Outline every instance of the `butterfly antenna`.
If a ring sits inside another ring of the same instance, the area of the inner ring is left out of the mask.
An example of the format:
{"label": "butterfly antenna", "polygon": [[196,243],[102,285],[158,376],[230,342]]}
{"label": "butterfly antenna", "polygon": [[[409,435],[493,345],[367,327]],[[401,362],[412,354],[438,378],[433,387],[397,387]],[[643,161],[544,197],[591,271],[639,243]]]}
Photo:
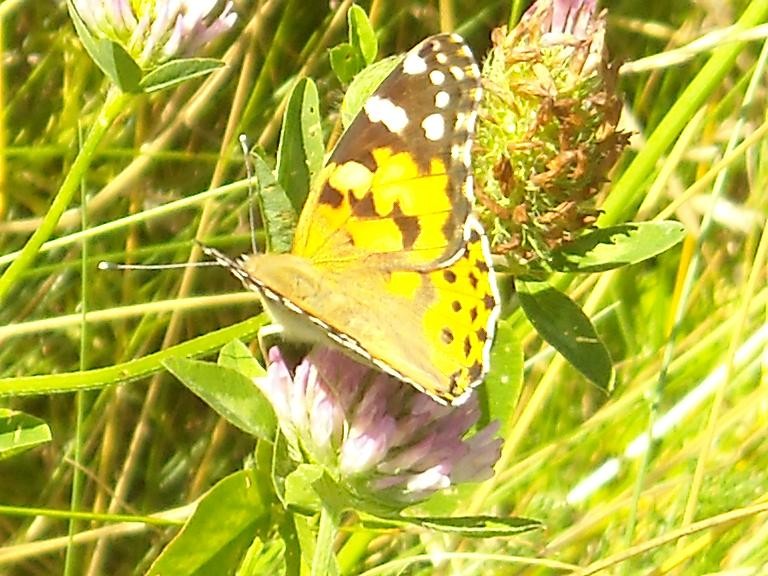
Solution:
{"label": "butterfly antenna", "polygon": [[253,162],[250,153],[250,148],[246,134],[240,134],[239,139],[244,158],[246,173],[248,180],[248,208],[249,226],[251,238],[251,245],[252,253],[257,253],[256,234],[255,193],[252,182],[254,171]]}
{"label": "butterfly antenna", "polygon": [[182,269],[190,268],[220,266],[219,262],[213,261],[191,262],[168,263],[160,264],[134,264],[118,263],[107,261],[100,261],[97,266],[98,270],[109,271],[144,270],[159,270]]}
{"label": "butterfly antenna", "polygon": [[[163,270],[187,268],[231,266],[232,262],[222,253],[198,241],[194,240],[201,248],[205,255],[215,259],[210,261],[173,263],[159,264],[131,264],[100,261],[97,266],[99,270],[107,271],[146,270]],[[252,253],[257,253],[256,232],[256,222],[255,205],[256,195],[252,181],[254,177],[254,167],[246,134],[241,134],[238,139],[243,153],[248,181],[248,213]]]}

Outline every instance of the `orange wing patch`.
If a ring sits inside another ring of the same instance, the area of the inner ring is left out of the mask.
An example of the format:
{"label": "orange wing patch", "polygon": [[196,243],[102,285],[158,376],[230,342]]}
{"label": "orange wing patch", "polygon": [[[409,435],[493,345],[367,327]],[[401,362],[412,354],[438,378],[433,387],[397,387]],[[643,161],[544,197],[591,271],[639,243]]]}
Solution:
{"label": "orange wing patch", "polygon": [[390,265],[425,270],[454,256],[463,244],[462,232],[473,202],[470,170],[472,137],[481,91],[478,67],[470,51],[458,35],[442,34],[426,40],[411,50],[406,58],[365,102],[361,111],[343,135],[311,193],[298,223],[292,253],[319,263],[373,256],[369,261],[381,263],[385,254]]}
{"label": "orange wing patch", "polygon": [[303,244],[294,243],[294,252],[318,261],[349,258],[355,253],[401,255],[395,259],[405,266],[417,266],[433,262],[443,255],[449,240],[446,235],[453,212],[448,174],[443,159],[433,158],[425,170],[418,166],[409,152],[394,153],[389,148],[373,150],[373,156],[376,163],[374,170],[354,161],[339,165],[330,164],[313,212],[312,233],[303,239]]}

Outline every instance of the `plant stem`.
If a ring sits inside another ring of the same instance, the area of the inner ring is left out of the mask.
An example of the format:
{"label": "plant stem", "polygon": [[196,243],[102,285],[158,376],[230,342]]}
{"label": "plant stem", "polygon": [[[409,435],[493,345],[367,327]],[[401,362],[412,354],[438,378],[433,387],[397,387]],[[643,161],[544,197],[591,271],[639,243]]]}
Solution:
{"label": "plant stem", "polygon": [[130,96],[113,88],[108,92],[105,102],[87,136],[42,222],[29,239],[17,258],[0,277],[0,303],[3,302],[9,291],[34,261],[43,243],[50,238],[60,218],[69,205],[94,156],[97,147],[114,120],[125,108]]}
{"label": "plant stem", "polygon": [[[70,499],[70,510],[74,512],[80,507],[83,491],[83,470],[81,449],[83,440],[83,428],[86,415],[86,392],[81,390],[75,394],[75,419],[73,445],[73,460],[72,481]],[[89,325],[87,316],[89,307],[89,290],[88,239],[83,239],[81,250],[81,298],[80,339],[80,364],[78,369],[82,372],[88,369],[88,359],[87,361],[90,340],[89,335]],[[79,560],[80,551],[74,546],[74,537],[81,527],[75,518],[70,518],[68,525],[68,532],[69,542],[65,552],[64,575],[69,576],[75,574]],[[88,226],[88,219],[87,210],[81,210],[81,230],[86,230]],[[80,184],[81,205],[85,206],[87,200],[85,184],[81,179]],[[78,143],[82,141],[80,129],[78,135]]]}
{"label": "plant stem", "polygon": [[336,532],[336,522],[332,513],[324,505],[320,512],[318,533],[312,562],[311,573],[312,576],[332,576],[338,574],[338,569],[333,552],[333,548]]}

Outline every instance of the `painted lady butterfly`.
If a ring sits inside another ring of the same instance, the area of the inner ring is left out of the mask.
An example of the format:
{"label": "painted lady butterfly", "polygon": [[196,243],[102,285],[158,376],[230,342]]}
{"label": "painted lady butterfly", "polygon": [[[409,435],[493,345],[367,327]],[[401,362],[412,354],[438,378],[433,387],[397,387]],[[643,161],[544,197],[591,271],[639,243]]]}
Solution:
{"label": "painted lady butterfly", "polygon": [[481,382],[487,372],[499,301],[487,238],[472,211],[474,200],[470,158],[481,90],[479,66],[462,38],[454,33],[431,36],[413,48],[366,102],[337,145],[311,191],[299,219],[290,254],[252,254],[233,260],[211,248],[204,249],[251,289],[260,293],[266,309],[291,339],[340,345],[346,352],[418,388],[440,402],[458,404],[466,398],[471,387]]}

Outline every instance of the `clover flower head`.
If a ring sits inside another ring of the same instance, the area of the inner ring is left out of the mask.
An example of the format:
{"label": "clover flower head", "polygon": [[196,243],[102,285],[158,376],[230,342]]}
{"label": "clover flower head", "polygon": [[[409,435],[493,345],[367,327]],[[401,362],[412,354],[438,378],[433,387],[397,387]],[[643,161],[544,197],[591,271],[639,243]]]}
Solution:
{"label": "clover flower head", "polygon": [[231,28],[237,20],[237,14],[232,10],[232,1],[204,0],[73,0],[73,4],[82,20],[94,36],[112,40],[120,44],[136,61],[144,69],[150,68],[173,58],[195,54],[204,44],[213,40]]}
{"label": "clover flower head", "polygon": [[495,437],[498,427],[493,423],[471,436],[467,433],[478,421],[480,413],[475,396],[459,407],[443,406],[409,385],[355,361],[336,349],[319,347],[311,351],[291,373],[279,349],[273,346],[270,350],[267,374],[255,382],[273,405],[282,431],[295,454],[301,454],[305,461],[323,465],[332,476],[360,498],[405,505],[425,499],[436,491],[462,482],[483,480],[492,476],[493,466],[500,454],[501,440]]}
{"label": "clover flower head", "polygon": [[517,26],[509,32],[502,28],[492,33],[493,47],[484,65],[483,76],[487,88],[482,105],[473,160],[477,195],[481,205],[480,214],[495,253],[507,255],[509,264],[529,273],[547,269],[547,262],[553,251],[576,238],[591,227],[598,215],[594,200],[628,140],[628,135],[617,128],[621,105],[616,89],[617,68],[609,59],[605,45],[606,12],[595,14],[596,0],[539,0],[525,13]]}

